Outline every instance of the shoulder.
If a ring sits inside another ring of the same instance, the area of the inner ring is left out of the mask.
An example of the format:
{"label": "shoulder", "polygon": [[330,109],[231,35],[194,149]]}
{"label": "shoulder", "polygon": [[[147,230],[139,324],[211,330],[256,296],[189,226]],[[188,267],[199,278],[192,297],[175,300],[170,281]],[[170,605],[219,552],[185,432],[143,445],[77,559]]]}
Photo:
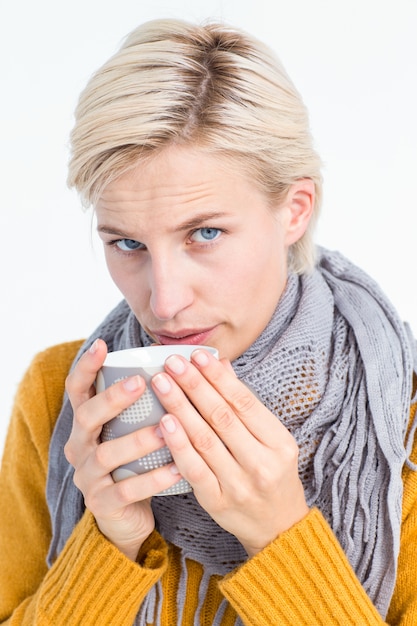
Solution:
{"label": "shoulder", "polygon": [[59,344],[52,346],[38,353],[33,359],[30,367],[35,368],[39,367],[57,373],[63,370],[68,370],[70,367],[78,351],[82,345],[84,340],[78,340]]}
{"label": "shoulder", "polygon": [[28,377],[36,386],[39,386],[41,391],[45,392],[47,396],[59,392],[61,400],[65,385],[65,381],[74,359],[84,341],[80,340],[60,344],[50,347],[43,351],[38,353],[34,358],[28,369],[25,377],[27,382]]}
{"label": "shoulder", "polygon": [[54,346],[39,353],[34,357],[18,387],[9,424],[2,461],[4,467],[14,467],[23,449],[26,461],[21,465],[25,467],[29,458],[34,474],[37,463],[42,467],[42,476],[46,476],[50,439],[63,403],[66,378],[72,363],[83,342],[75,341]]}
{"label": "shoulder", "polygon": [[15,406],[23,416],[38,416],[37,423],[42,415],[42,421],[49,419],[49,430],[53,429],[62,404],[65,387],[65,381],[74,359],[83,343],[81,340],[59,344],[51,347],[39,353],[34,357],[19,386],[17,392]]}

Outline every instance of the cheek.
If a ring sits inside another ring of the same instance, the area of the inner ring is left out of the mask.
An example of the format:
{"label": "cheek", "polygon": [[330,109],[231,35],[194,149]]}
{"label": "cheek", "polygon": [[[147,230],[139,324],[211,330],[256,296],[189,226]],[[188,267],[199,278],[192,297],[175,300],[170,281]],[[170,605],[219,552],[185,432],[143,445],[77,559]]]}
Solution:
{"label": "cheek", "polygon": [[[129,301],[134,297],[145,292],[145,285],[142,277],[138,273],[137,269],[133,269],[127,260],[115,258],[111,250],[105,253],[105,259],[109,273],[113,281],[125,298]],[[141,288],[137,288],[140,284]]]}
{"label": "cheek", "polygon": [[104,245],[104,256],[107,268],[112,279],[115,280],[115,276],[117,275],[117,269],[118,265],[116,262],[115,254],[113,249],[108,246]]}
{"label": "cheek", "polygon": [[123,292],[127,281],[126,273],[122,271],[120,264],[114,262],[114,259],[111,258],[111,253],[106,255],[106,262],[108,271],[113,281],[119,289]]}
{"label": "cheek", "polygon": [[147,288],[143,280],[139,280],[137,276],[129,275],[122,272],[113,271],[111,274],[113,281],[132,310],[139,321],[143,320],[143,316],[149,308],[150,298],[150,292]]}
{"label": "cheek", "polygon": [[243,283],[250,284],[255,287],[259,284],[272,279],[279,281],[281,277],[286,274],[286,253],[282,246],[275,240],[272,245],[266,238],[247,248],[247,252],[239,257],[230,258],[229,262],[230,276],[231,280],[241,284]]}
{"label": "cheek", "polygon": [[266,294],[271,291],[271,282],[275,280],[275,275],[272,279],[270,272],[266,270],[263,260],[249,253],[245,258],[232,258],[222,267],[222,271],[217,274],[216,282],[210,281],[210,288],[207,283],[202,282],[199,289],[201,295],[204,290],[204,300],[215,302],[221,307],[225,306],[229,312],[241,319],[249,314],[248,307],[253,298],[260,301],[258,305],[262,306]]}
{"label": "cheek", "polygon": [[230,297],[241,302],[251,303],[256,302],[254,309],[258,312],[263,308],[270,312],[274,309],[285,287],[287,276],[287,254],[285,249],[276,242],[272,245],[268,245],[268,240],[265,243],[253,249],[241,263],[235,263],[234,272],[231,282],[230,291]]}

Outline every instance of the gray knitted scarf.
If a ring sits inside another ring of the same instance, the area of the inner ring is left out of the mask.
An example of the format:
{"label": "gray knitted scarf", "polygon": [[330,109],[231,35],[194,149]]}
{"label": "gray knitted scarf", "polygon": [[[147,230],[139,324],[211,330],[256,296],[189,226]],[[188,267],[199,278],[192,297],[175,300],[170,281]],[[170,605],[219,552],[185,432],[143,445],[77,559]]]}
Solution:
{"label": "gray knitted scarf", "polygon": [[[290,274],[285,291],[269,324],[250,348],[232,363],[237,375],[257,393],[262,401],[293,434],[300,448],[299,470],[309,505],[318,507],[329,522],[359,579],[382,616],[386,616],[395,583],[402,508],[402,470],[404,463],[417,470],[408,459],[416,426],[414,422],[407,443],[405,439],[409,417],[413,372],[416,368],[416,348],[414,340],[376,284],[365,274],[339,254],[321,250],[317,267],[311,274],[300,276]],[[180,611],[184,604],[187,586],[185,560],[192,559],[204,564],[204,574],[198,599],[201,608],[211,574],[224,575],[248,558],[237,540],[218,526],[199,505],[192,494],[152,498],[152,504],[157,528],[165,539],[181,548],[183,565],[177,603]],[[73,470],[63,455],[63,447],[70,434],[73,414],[66,396],[51,442],[47,494],[53,528],[53,535],[48,560],[50,566],[62,549],[84,510],[83,496],[72,483]],[[122,302],[84,344],[75,361],[98,336],[108,343],[110,351],[150,344],[151,340],[140,327],[126,303]],[[159,623],[163,589],[159,583],[152,588],[138,613],[136,624]],[[226,604],[224,600],[213,624],[220,624]]]}

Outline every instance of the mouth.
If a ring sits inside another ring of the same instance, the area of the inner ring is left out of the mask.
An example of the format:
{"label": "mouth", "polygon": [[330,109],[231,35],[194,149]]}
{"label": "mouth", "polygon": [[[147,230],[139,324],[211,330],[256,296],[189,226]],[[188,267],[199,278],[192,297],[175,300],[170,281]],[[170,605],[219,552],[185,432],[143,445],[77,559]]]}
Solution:
{"label": "mouth", "polygon": [[150,333],[161,345],[208,345],[209,338],[216,327],[212,327],[207,329],[187,329],[181,330],[175,333],[171,333],[167,331],[152,332]]}

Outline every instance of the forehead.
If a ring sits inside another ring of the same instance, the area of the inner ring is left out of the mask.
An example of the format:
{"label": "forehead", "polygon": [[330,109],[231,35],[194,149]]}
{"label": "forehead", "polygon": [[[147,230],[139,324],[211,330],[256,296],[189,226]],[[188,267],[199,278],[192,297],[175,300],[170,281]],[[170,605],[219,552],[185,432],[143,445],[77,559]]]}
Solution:
{"label": "forehead", "polygon": [[156,156],[145,162],[139,162],[127,172],[111,182],[104,188],[96,204],[97,212],[120,210],[123,206],[124,211],[133,210],[139,211],[157,207],[161,209],[165,207],[186,206],[196,209],[212,204],[233,204],[233,200],[247,196],[251,197],[263,195],[248,179],[244,172],[239,170],[235,164],[231,167],[226,157],[210,155],[198,149],[186,147],[172,147],[165,149]]}

